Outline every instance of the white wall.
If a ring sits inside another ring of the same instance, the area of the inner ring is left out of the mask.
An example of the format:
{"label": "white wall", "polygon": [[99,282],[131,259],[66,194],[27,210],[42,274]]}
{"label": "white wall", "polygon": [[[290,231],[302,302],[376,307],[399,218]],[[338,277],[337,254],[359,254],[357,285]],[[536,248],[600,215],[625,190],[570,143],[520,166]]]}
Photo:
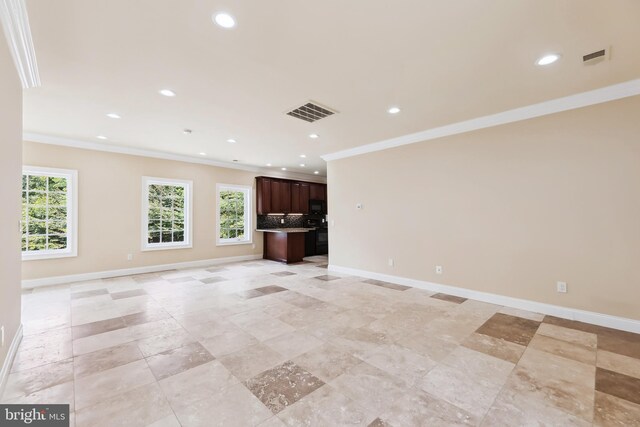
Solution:
{"label": "white wall", "polygon": [[[23,261],[22,274],[25,281],[54,277],[126,269],[221,258],[245,256],[260,256],[262,252],[262,233],[255,232],[255,215],[252,222],[253,244],[216,246],[216,183],[245,185],[255,187],[255,172],[167,160],[29,142],[23,142],[23,160],[25,165],[78,170],[78,257]],[[192,248],[148,251],[141,251],[142,229],[142,176],[189,180],[193,182],[193,233]],[[133,254],[133,259],[128,261],[127,254]],[[255,214],[255,204],[251,210]]]}
{"label": "white wall", "polygon": [[[636,319],[640,317],[640,96],[496,127],[329,162],[328,167],[330,218],[336,224],[330,228],[330,264],[561,306]],[[568,282],[568,294],[556,293],[556,281]],[[444,275],[435,274],[435,265],[443,265]],[[356,203],[364,204],[364,210],[356,210]],[[396,260],[393,267],[388,266],[388,258]]]}
{"label": "white wall", "polygon": [[0,367],[4,362],[10,345],[20,325],[21,299],[20,272],[20,233],[19,224],[21,212],[21,197],[22,115],[22,88],[4,36],[0,35],[0,199],[2,203],[0,210],[0,234],[2,241],[0,248],[0,325],[5,327],[5,343],[0,349]]}

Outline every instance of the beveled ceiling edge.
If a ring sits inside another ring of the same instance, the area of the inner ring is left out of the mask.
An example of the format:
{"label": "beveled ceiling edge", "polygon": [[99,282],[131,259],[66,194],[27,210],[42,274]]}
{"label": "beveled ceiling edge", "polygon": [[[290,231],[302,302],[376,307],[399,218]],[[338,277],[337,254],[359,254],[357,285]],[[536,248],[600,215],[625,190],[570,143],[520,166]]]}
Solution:
{"label": "beveled ceiling edge", "polygon": [[101,143],[85,141],[48,135],[36,133],[29,133],[27,132],[22,134],[24,141],[83,149],[107,152],[160,159],[207,165],[216,167],[254,172],[258,175],[289,179],[301,180],[322,183],[326,183],[326,177],[315,175],[292,172],[282,172],[271,169],[247,165],[243,165],[227,162],[181,155],[159,151],[142,149],[124,146],[119,146]]}
{"label": "beveled ceiling edge", "polygon": [[25,0],[0,0],[0,22],[2,25],[8,46],[11,53],[19,76],[24,89],[41,86],[40,79],[34,46],[33,44]]}
{"label": "beveled ceiling edge", "polygon": [[625,82],[608,86],[593,90],[522,107],[426,130],[356,147],[320,156],[327,162],[416,143],[468,132],[515,122],[611,101],[640,94],[640,79],[636,79]]}

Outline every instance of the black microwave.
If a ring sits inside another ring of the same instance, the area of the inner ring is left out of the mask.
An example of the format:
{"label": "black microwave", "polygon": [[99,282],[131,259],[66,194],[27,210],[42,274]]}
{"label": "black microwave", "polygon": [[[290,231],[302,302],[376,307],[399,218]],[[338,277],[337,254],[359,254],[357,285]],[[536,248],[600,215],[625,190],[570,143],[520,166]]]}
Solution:
{"label": "black microwave", "polygon": [[311,214],[326,214],[326,202],[322,200],[310,200],[309,203],[309,210]]}

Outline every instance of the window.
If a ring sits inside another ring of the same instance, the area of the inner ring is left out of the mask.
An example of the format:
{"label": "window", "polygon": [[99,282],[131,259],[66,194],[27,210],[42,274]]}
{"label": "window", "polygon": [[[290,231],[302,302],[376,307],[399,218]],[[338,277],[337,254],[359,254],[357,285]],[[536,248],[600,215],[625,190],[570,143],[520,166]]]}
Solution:
{"label": "window", "polygon": [[191,247],[191,202],[192,182],[159,178],[143,177],[143,222],[142,226],[143,234],[142,250],[174,249]]}
{"label": "window", "polygon": [[77,256],[77,171],[48,168],[25,166],[23,170],[22,181],[22,216],[21,220],[22,242],[22,260],[28,260]]}
{"label": "window", "polygon": [[248,186],[217,184],[217,236],[216,240],[218,245],[243,244],[252,243],[251,216],[251,195],[252,188]]}

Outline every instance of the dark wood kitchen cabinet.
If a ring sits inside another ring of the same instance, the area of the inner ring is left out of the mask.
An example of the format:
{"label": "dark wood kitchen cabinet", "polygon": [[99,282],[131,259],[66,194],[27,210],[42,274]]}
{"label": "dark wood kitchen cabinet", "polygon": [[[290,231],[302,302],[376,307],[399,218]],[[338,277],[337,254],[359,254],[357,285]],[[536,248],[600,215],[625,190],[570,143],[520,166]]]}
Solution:
{"label": "dark wood kitchen cabinet", "polygon": [[291,184],[289,181],[279,180],[271,180],[271,213],[291,213]]}
{"label": "dark wood kitchen cabinet", "polygon": [[326,199],[326,185],[322,184],[312,183],[310,185],[310,199],[313,200],[320,200],[325,201]]}
{"label": "dark wood kitchen cabinet", "polygon": [[309,214],[310,185],[308,183],[300,182],[293,182],[291,185],[291,213],[296,213]]}
{"label": "dark wood kitchen cabinet", "polygon": [[294,213],[309,214],[309,200],[321,200],[326,201],[326,184],[313,183],[307,182],[265,177],[256,177],[256,210],[258,215],[262,215],[282,213]]}
{"label": "dark wood kitchen cabinet", "polygon": [[261,178],[256,180],[256,186],[257,192],[256,196],[257,212],[258,215],[266,215],[272,212],[271,205],[271,189],[272,181],[267,178]]}
{"label": "dark wood kitchen cabinet", "polygon": [[263,258],[276,261],[291,263],[301,262],[305,255],[305,232],[289,232],[280,231],[276,232],[264,232],[264,237]]}

